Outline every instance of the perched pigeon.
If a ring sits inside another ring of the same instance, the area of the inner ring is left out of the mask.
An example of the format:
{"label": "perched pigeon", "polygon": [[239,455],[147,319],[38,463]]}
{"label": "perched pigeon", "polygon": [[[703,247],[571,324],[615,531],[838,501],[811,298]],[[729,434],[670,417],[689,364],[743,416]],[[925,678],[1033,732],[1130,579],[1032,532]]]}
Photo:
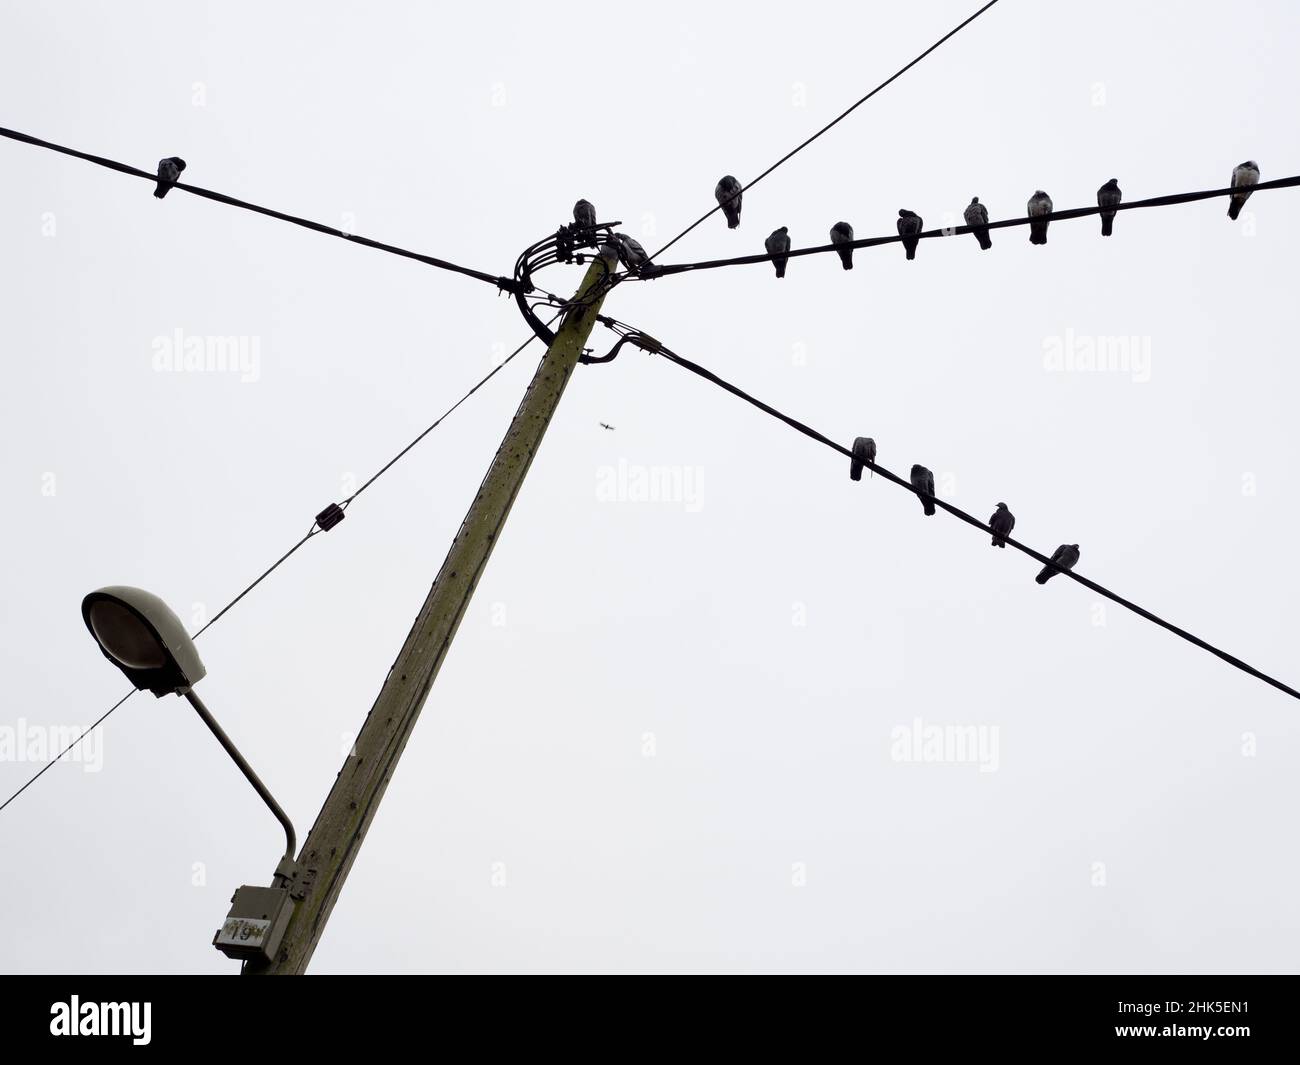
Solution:
{"label": "perched pigeon", "polygon": [[859,481],[864,467],[874,463],[877,449],[874,439],[869,437],[857,437],[854,441],[852,452],[850,475],[852,480]]}
{"label": "perched pigeon", "polygon": [[715,188],[715,198],[720,205],[726,217],[729,230],[739,227],[742,202],[742,186],[734,176],[727,175],[720,179]]}
{"label": "perched pigeon", "polygon": [[596,225],[597,217],[594,205],[585,199],[581,199],[574,205],[573,214],[575,226],[580,229],[590,229]]}
{"label": "perched pigeon", "polygon": [[923,223],[922,217],[907,209],[900,209],[897,224],[898,232],[902,238],[903,245],[906,250],[906,257],[909,261],[914,259],[919,239],[916,235],[922,231]]}
{"label": "perched pigeon", "polygon": [[988,213],[986,207],[980,203],[978,197],[974,197],[963,213],[966,225],[970,226],[982,250],[988,250],[992,247],[988,227]]}
{"label": "perched pigeon", "polygon": [[772,260],[777,278],[784,278],[788,259],[787,254],[791,247],[791,241],[788,235],[788,228],[783,226],[772,232],[765,242],[765,248],[768,254],[773,256]]}
{"label": "perched pigeon", "polygon": [[[1027,206],[1027,214],[1032,219],[1051,213],[1053,208],[1051,197],[1042,190],[1037,190],[1030,199]],[[1047,232],[1049,221],[1030,221],[1030,244],[1046,245],[1047,241]]]}
{"label": "perched pigeon", "polygon": [[615,233],[616,249],[619,260],[631,271],[638,272],[649,263],[649,258],[643,246],[634,238],[622,233]]}
{"label": "perched pigeon", "polygon": [[854,249],[850,246],[854,238],[853,228],[849,223],[841,221],[835,224],[830,231],[831,244],[840,245],[837,249],[837,253],[842,261],[843,269],[848,270],[853,268],[852,257]]}
{"label": "perched pigeon", "polygon": [[919,464],[914,464],[911,469],[911,484],[920,496],[925,514],[930,517],[935,514],[934,495],[934,477],[932,472]]}
{"label": "perched pigeon", "polygon": [[1015,524],[1015,518],[1004,503],[998,502],[994,513],[988,523],[993,531],[992,545],[1004,549],[1006,545],[1006,538],[1011,532]]}
{"label": "perched pigeon", "polygon": [[1231,187],[1236,188],[1242,188],[1246,191],[1232,194],[1227,212],[1230,219],[1236,220],[1244,204],[1251,194],[1251,187],[1258,183],[1260,176],[1260,171],[1257,163],[1251,159],[1235,167],[1232,174]]}
{"label": "perched pigeon", "polygon": [[[1103,208],[1114,208],[1122,202],[1122,193],[1115,178],[1112,178],[1099,189],[1097,195],[1098,205]],[[1101,232],[1104,237],[1112,235],[1113,221],[1117,212],[1113,210],[1102,210],[1100,214],[1101,222]]]}
{"label": "perched pigeon", "polygon": [[163,199],[167,193],[177,182],[182,171],[186,170],[186,164],[184,160],[178,157],[168,157],[159,161],[157,173],[157,183],[154,193],[155,198]]}
{"label": "perched pigeon", "polygon": [[1057,567],[1063,570],[1071,570],[1077,563],[1080,556],[1079,544],[1070,545],[1064,544],[1058,547],[1051,557],[1052,565],[1045,566],[1036,578],[1036,582],[1041,585],[1046,583],[1057,571]]}

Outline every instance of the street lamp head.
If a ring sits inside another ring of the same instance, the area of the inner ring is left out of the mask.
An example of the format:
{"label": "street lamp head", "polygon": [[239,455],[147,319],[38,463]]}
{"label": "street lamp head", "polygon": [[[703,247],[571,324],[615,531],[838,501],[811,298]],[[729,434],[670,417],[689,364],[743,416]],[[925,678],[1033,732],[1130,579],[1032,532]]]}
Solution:
{"label": "street lamp head", "polygon": [[116,665],[139,690],[151,690],[157,697],[185,691],[204,677],[206,670],[191,639],[180,620],[162,599],[144,590],[126,586],[111,586],[92,592],[84,598],[82,605],[83,619],[105,656]]}

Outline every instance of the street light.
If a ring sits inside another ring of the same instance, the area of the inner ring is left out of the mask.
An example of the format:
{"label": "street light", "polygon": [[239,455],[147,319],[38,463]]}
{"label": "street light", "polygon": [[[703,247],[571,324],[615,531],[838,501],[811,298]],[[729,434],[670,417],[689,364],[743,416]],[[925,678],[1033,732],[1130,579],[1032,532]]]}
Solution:
{"label": "street light", "polygon": [[270,962],[294,909],[297,873],[295,831],[289,818],[193,690],[193,686],[207,674],[193,642],[179,618],[161,598],[141,589],[125,586],[110,586],[88,594],[82,601],[82,617],[104,655],[120,669],[137,690],[149,690],[158,698],[168,694],[183,694],[285,829],[286,849],[277,867],[272,888],[244,885],[236,891],[228,917],[212,943],[230,957]]}

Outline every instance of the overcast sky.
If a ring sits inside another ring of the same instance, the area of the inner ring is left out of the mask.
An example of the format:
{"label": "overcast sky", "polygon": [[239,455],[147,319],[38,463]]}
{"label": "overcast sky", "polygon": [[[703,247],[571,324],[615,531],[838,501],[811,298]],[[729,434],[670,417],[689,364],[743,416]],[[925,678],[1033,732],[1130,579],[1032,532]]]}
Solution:
{"label": "overcast sky", "polygon": [[[314,957],[313,971],[1293,971],[1300,943],[1295,828],[1298,703],[1064,578],[1036,586],[1037,565],[876,477],[851,483],[845,461],[664,360],[626,348],[617,361],[576,372]],[[871,434],[888,469],[933,468],[941,496],[983,518],[1006,500],[1020,538],[1042,551],[1079,542],[1082,573],[1295,685],[1295,596],[1298,193],[1259,192],[1234,224],[1223,200],[1120,214],[1107,241],[1094,218],[1052,224],[1046,248],[1004,229],[982,253],[972,237],[860,251],[850,274],[831,256],[795,260],[779,283],[766,263],[618,287],[604,308],[844,443]],[[160,594],[195,628],[529,334],[513,303],[477,282],[177,192],[158,202],[144,182],[12,141],[0,141],[0,270],[7,374],[0,431],[7,565],[0,799],[38,770],[41,741],[96,719],[127,687],[83,629],[79,599],[102,584],[134,583]],[[179,154],[193,183],[499,274],[586,198],[653,250],[709,208],[718,176],[753,177],[974,10],[976,1],[707,5],[5,3],[0,125],[148,168]],[[1130,199],[1226,185],[1234,164],[1253,157],[1267,179],[1300,172],[1295,133],[1297,7],[1286,2],[1074,5],[1005,0],[749,193],[738,231],[715,215],[663,257],[673,263],[757,252],[779,224],[804,246],[844,218],[863,236],[891,233],[900,206],[942,225],[978,194],[994,218],[1017,217],[1039,187],[1061,208],[1089,205],[1110,176]],[[234,972],[209,943],[238,884],[268,882],[283,839],[275,822],[183,700],[139,695],[124,704],[81,760],[58,765],[0,816],[2,970]],[[541,352],[532,346],[199,642],[209,672],[200,693],[305,835],[459,525]],[[178,329],[183,337],[247,337],[244,372],[159,370]],[[984,748],[937,764],[909,757],[906,737],[932,726],[976,727]],[[1051,366],[1052,352],[1082,352],[1102,338],[1130,338],[1130,364],[1102,371]],[[582,274],[560,266],[538,280],[568,293]],[[680,490],[638,493],[651,476]]]}

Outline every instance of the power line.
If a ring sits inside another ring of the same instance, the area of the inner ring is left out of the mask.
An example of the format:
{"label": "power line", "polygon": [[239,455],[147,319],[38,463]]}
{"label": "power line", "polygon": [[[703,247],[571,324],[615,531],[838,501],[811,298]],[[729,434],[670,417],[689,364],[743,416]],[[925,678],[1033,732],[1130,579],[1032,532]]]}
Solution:
{"label": "power line", "polygon": [[[520,353],[536,338],[531,335],[440,416],[403,448],[339,506],[345,510],[358,496],[375,482]],[[312,538],[327,530],[319,525],[323,511],[308,533],[266,569],[195,632],[192,638],[196,640],[241,601]],[[125,695],[56,756],[50,760],[0,805],[1,812],[66,754],[73,749],[134,694],[134,689]],[[561,315],[562,310],[550,319],[549,325]]]}
{"label": "power line", "polygon": [[[1241,193],[1241,188],[1225,188],[1164,195],[1105,207],[1096,206],[1068,209],[1034,217],[1024,216],[981,224],[978,228],[991,230],[1025,225],[1035,222],[1069,220],[1098,214],[1104,211],[1122,211],[1169,206]],[[860,239],[840,244],[830,244],[791,250],[776,254],[763,253],[695,263],[671,264],[659,267],[646,281],[669,275],[732,266],[769,262],[776,258],[792,258],[840,251],[844,248],[862,249],[900,242],[904,238],[896,234]],[[910,240],[958,236],[971,233],[976,227],[963,225],[929,230],[908,236]],[[1249,188],[1251,192],[1300,186],[1300,175],[1260,183]]]}
{"label": "power line", "polygon": [[[1223,660],[1233,666],[1299,700],[1300,692],[1202,639],[1072,570],[1063,569],[1055,565],[1049,557],[1009,537],[1004,540],[1010,546],[1082,585]],[[850,459],[855,458],[852,451],[816,430],[760,400],[702,366],[682,357],[656,341],[652,349],[669,361],[692,372],[742,399],[801,433]],[[864,465],[885,479],[926,500],[986,534],[994,535],[990,526],[936,496],[924,495],[902,478],[874,462],[864,461]],[[631,329],[624,324],[609,319],[605,324]]]}
{"label": "power line", "polygon": [[[494,285],[503,291],[514,292],[514,282],[509,278],[496,276],[441,259],[380,242],[313,221],[264,207],[217,192],[178,181],[171,187],[211,200],[264,215],[302,227],[399,256],[415,260],[437,268],[461,274]],[[157,180],[157,175],[117,161],[51,143],[21,132],[0,128],[0,136],[74,157],[125,174],[153,182]]]}
{"label": "power line", "polygon": [[136,694],[136,689],[132,689],[83,732],[80,736],[54,758],[50,760],[0,806],[0,813],[49,769],[96,728],[133,695]]}
{"label": "power line", "polygon": [[[999,0],[990,1],[861,98],[830,122],[770,166],[742,188],[742,193],[751,188],[785,162],[801,151],[894,81],[920,62],[996,4]],[[718,203],[649,258],[653,260],[722,208]]]}

